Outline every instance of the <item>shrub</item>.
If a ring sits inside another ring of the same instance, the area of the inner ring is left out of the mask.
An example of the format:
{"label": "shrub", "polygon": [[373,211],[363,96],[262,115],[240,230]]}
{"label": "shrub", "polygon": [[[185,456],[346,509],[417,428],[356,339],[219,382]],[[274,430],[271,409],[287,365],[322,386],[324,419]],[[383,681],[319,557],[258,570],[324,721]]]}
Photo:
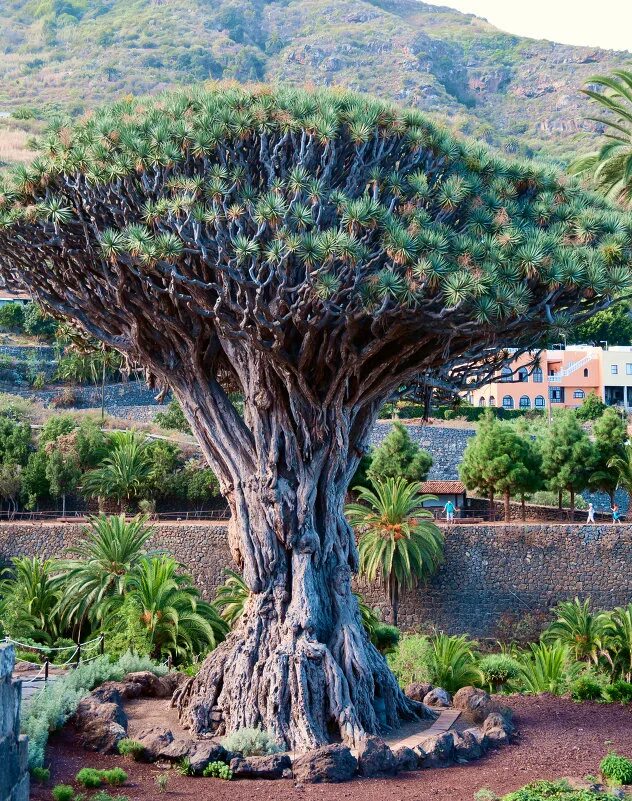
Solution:
{"label": "shrub", "polygon": [[613,703],[620,703],[624,704],[628,703],[632,703],[632,683],[621,680],[618,680],[607,686],[603,689],[603,694],[606,700]]}
{"label": "shrub", "polygon": [[14,302],[10,302],[0,306],[0,329],[14,333],[22,333],[24,326],[24,312],[22,304]]}
{"label": "shrub", "polygon": [[74,797],[74,790],[72,786],[60,784],[55,786],[51,792],[52,798],[56,801],[71,801]]}
{"label": "shrub", "polygon": [[498,801],[498,796],[494,792],[486,788],[482,788],[474,794],[474,801]]}
{"label": "shrub", "polygon": [[162,772],[155,777],[155,781],[157,789],[161,793],[165,793],[167,790],[169,780],[169,776],[166,772]]}
{"label": "shrub", "polygon": [[[129,797],[124,795],[117,795],[115,796],[103,790],[101,790],[94,794],[90,800],[91,801],[130,801]],[[75,801],[83,801],[83,796],[76,796]]]}
{"label": "shrub", "polygon": [[256,728],[242,728],[223,738],[222,744],[225,749],[230,752],[239,753],[246,757],[251,756],[260,756],[272,754],[279,752],[280,748],[272,736],[266,731],[258,727]]}
{"label": "shrub", "polygon": [[75,781],[87,789],[92,789],[100,787],[104,778],[101,771],[93,768],[86,768],[81,769],[75,776]]}
{"label": "shrub", "polygon": [[66,387],[57,395],[51,398],[49,405],[53,408],[69,408],[75,406],[77,403],[77,394],[72,388]]}
{"label": "shrub", "polygon": [[604,682],[594,675],[589,673],[585,673],[572,681],[569,688],[572,699],[576,701],[595,700],[600,700],[602,697]]}
{"label": "shrub", "polygon": [[632,760],[612,752],[611,752],[600,762],[600,771],[603,777],[609,781],[618,785],[627,785],[632,784]]}
{"label": "shrub", "polygon": [[490,654],[479,661],[478,668],[481,674],[482,682],[489,688],[491,692],[496,692],[510,681],[516,679],[520,672],[520,665],[517,660],[505,654]]}
{"label": "shrub", "polygon": [[136,761],[140,759],[144,751],[144,746],[138,741],[128,738],[124,738],[118,742],[117,748],[119,753],[124,756],[129,756]]}
{"label": "shrub", "polygon": [[125,770],[119,767],[115,767],[113,768],[100,771],[102,779],[110,786],[121,786],[127,781],[128,775]]}
{"label": "shrub", "polygon": [[396,651],[387,657],[389,665],[401,685],[405,686],[414,682],[425,682],[429,680],[428,664],[431,653],[431,647],[428,637],[420,635],[405,635],[400,641]]}
{"label": "shrub", "polygon": [[181,775],[186,776],[193,776],[193,769],[190,760],[188,756],[185,756],[178,764],[176,769]]}
{"label": "shrub", "polygon": [[532,694],[547,693],[559,695],[564,691],[569,680],[575,678],[580,668],[577,663],[570,664],[568,647],[557,642],[550,645],[544,643],[532,644],[530,650],[523,658],[521,662],[519,679],[522,686],[525,691]]}
{"label": "shrub", "polygon": [[215,761],[206,766],[203,772],[203,776],[223,779],[228,780],[232,779],[232,772],[228,764],[220,761]]}
{"label": "shrub", "polygon": [[156,413],[154,417],[154,423],[167,430],[176,430],[190,435],[191,429],[177,400],[173,400],[168,405],[166,411]]}
{"label": "shrub", "polygon": [[517,791],[504,795],[501,801],[610,801],[611,796],[601,793],[594,794],[588,791],[575,789],[565,780],[558,781],[539,781],[532,783]]}
{"label": "shrub", "polygon": [[481,676],[475,662],[475,658],[473,649],[477,644],[469,640],[466,635],[456,636],[451,636],[440,633],[430,639],[431,649],[428,665],[430,682],[436,686],[442,687],[452,694],[463,687],[480,683]]}
{"label": "shrub", "polygon": [[47,782],[50,778],[50,769],[38,766],[35,766],[31,771],[31,775],[34,780],[42,782]]}

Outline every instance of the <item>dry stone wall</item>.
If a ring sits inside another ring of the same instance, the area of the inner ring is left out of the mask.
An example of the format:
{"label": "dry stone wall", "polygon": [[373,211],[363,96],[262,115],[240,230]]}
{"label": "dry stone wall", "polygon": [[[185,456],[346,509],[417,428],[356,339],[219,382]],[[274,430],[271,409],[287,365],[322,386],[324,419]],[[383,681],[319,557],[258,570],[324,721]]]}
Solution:
{"label": "dry stone wall", "polygon": [[14,649],[12,645],[1,643],[0,649],[0,801],[29,801],[29,784],[27,738],[20,733],[21,682],[11,680],[15,660]]}
{"label": "dry stone wall", "polygon": [[[400,608],[400,623],[404,629],[435,626],[451,633],[468,632],[475,636],[495,636],[502,616],[520,617],[544,612],[562,599],[591,597],[598,606],[607,608],[632,602],[632,525],[533,524],[459,525],[446,529],[445,561],[436,575],[425,585],[403,595]],[[223,569],[232,565],[227,542],[226,526],[206,523],[156,524],[149,548],[168,551],[184,564],[207,599],[213,599],[216,589],[223,581]],[[81,526],[75,524],[3,523],[0,527],[0,563],[18,555],[61,556],[80,536]],[[373,605],[384,606],[384,594],[379,586],[359,588]]]}

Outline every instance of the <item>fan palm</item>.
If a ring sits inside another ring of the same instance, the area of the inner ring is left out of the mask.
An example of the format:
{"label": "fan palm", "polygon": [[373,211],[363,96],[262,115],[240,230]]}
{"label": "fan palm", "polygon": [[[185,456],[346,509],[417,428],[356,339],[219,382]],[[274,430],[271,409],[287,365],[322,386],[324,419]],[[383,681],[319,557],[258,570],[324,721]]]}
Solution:
{"label": "fan palm", "polygon": [[373,581],[380,575],[392,608],[393,624],[397,625],[399,600],[401,589],[414,587],[421,580],[432,574],[442,560],[443,537],[438,527],[431,521],[432,515],[422,504],[433,496],[420,494],[420,485],[400,477],[374,481],[373,488],[356,487],[359,502],[349,504],[346,508],[348,520],[361,534],[359,542],[360,572],[368,581]]}
{"label": "fan palm", "polygon": [[607,115],[588,118],[604,126],[606,141],[599,150],[579,158],[571,165],[570,172],[579,175],[590,176],[597,188],[605,194],[628,204],[632,201],[632,72],[625,70],[613,70],[613,76],[593,76],[588,79],[588,84],[596,85],[606,90],[601,92],[588,88],[583,90]]}
{"label": "fan palm", "polygon": [[96,468],[86,474],[83,483],[83,491],[88,496],[114,499],[125,509],[143,490],[152,473],[151,458],[148,439],[140,436],[135,432],[115,432],[110,435],[110,455]]}
{"label": "fan palm", "polygon": [[99,622],[103,617],[106,602],[113,596],[122,596],[125,590],[127,577],[138,566],[145,555],[144,547],[153,532],[152,528],[145,525],[147,519],[140,516],[128,521],[124,515],[110,517],[100,515],[91,519],[85,538],[69,552],[76,557],[61,564],[66,572],[64,594],[60,602],[60,609],[65,619],[80,629],[86,619]]}
{"label": "fan palm", "polygon": [[225,569],[224,572],[226,579],[223,585],[218,588],[214,604],[219,611],[223,620],[227,623],[229,627],[233,627],[244,612],[247,600],[250,596],[250,592],[246,584],[241,575],[230,569]]}
{"label": "fan palm", "polygon": [[583,603],[576,597],[573,601],[560,602],[554,611],[556,619],[546,630],[543,635],[543,641],[548,642],[559,641],[568,647],[574,658],[578,661],[585,661],[597,663],[603,651],[604,627],[606,616],[602,613],[592,614],[590,600],[586,599]]}
{"label": "fan palm", "polygon": [[112,599],[108,611],[108,619],[112,619],[124,598],[131,600],[138,610],[141,623],[147,630],[152,651],[150,655],[155,659],[168,652],[177,657],[196,655],[213,649],[225,637],[229,627],[221,618],[213,605],[200,599],[198,590],[193,586],[189,577],[178,572],[179,564],[171,557],[163,555],[158,557],[144,557],[125,578],[125,596]]}

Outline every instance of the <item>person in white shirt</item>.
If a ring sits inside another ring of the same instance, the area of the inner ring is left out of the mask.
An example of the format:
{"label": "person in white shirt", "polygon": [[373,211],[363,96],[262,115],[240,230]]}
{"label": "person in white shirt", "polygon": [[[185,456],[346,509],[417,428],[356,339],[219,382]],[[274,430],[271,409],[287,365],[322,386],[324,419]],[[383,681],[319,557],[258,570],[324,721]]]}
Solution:
{"label": "person in white shirt", "polygon": [[594,509],[593,503],[589,503],[588,510],[587,523],[595,523],[595,519],[594,514],[595,510]]}

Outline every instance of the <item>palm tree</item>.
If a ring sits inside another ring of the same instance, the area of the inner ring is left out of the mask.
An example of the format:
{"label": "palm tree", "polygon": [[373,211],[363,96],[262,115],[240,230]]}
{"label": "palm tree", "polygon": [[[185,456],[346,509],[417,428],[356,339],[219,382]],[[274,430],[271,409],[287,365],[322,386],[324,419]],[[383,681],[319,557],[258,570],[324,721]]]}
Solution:
{"label": "palm tree", "polygon": [[15,636],[27,638],[50,645],[62,634],[62,628],[57,608],[62,588],[60,582],[56,577],[58,564],[52,560],[41,560],[37,557],[16,557],[11,560],[12,569],[3,570],[5,577],[0,583],[0,618],[3,628]]}
{"label": "palm tree", "polygon": [[422,579],[432,574],[442,559],[443,538],[439,528],[431,521],[432,515],[422,504],[433,496],[420,494],[420,484],[400,477],[374,481],[374,488],[356,487],[359,502],[350,504],[345,508],[349,522],[361,532],[359,543],[360,573],[370,581],[374,581],[379,573],[391,605],[393,625],[397,625],[399,600],[401,589],[414,587]]}
{"label": "palm tree", "polygon": [[83,491],[87,496],[114,499],[124,510],[129,507],[131,501],[139,496],[152,474],[152,468],[149,447],[149,439],[140,436],[135,432],[115,432],[110,435],[110,453],[97,468],[87,473],[83,482]]}
{"label": "palm tree", "polygon": [[622,449],[622,455],[613,456],[607,463],[608,468],[614,470],[617,480],[617,486],[625,490],[630,495],[632,495],[632,443],[626,443]]}
{"label": "palm tree", "polygon": [[144,547],[154,530],[146,525],[146,518],[141,516],[128,520],[122,515],[109,517],[100,515],[91,519],[84,540],[69,551],[75,558],[61,563],[65,573],[65,585],[64,594],[60,602],[60,609],[65,619],[80,631],[85,620],[100,621],[103,617],[107,602],[113,596],[122,596],[125,590],[127,578],[140,563],[145,555]]}
{"label": "palm tree", "polygon": [[558,617],[545,631],[542,638],[544,642],[552,642],[559,641],[569,649],[576,661],[587,661],[596,664],[603,653],[604,635],[604,626],[606,622],[606,616],[602,613],[592,614],[590,599],[581,602],[576,597],[573,601],[560,602],[553,613]]}
{"label": "palm tree", "polygon": [[222,619],[232,628],[244,612],[247,600],[250,596],[250,592],[246,584],[241,575],[230,569],[225,569],[224,573],[227,577],[223,585],[218,588],[214,603],[215,606],[220,612]]}
{"label": "palm tree", "polygon": [[179,564],[171,557],[163,555],[156,557],[146,557],[126,576],[124,594],[113,599],[108,611],[108,620],[112,620],[124,598],[130,600],[138,610],[141,624],[146,628],[151,646],[151,656],[156,659],[168,652],[177,657],[197,655],[213,649],[227,635],[228,627],[213,605],[200,599],[198,590],[193,586],[190,577],[178,573]]}
{"label": "palm tree", "polygon": [[632,682],[632,602],[625,607],[617,607],[608,614],[604,628],[607,647],[612,663],[613,670],[617,676],[628,682]]}
{"label": "palm tree", "polygon": [[625,70],[613,70],[613,77],[605,76],[593,76],[588,79],[587,84],[602,87],[605,91],[599,92],[589,88],[582,90],[586,94],[606,112],[606,116],[588,117],[593,121],[605,126],[606,141],[600,149],[577,159],[570,167],[570,173],[591,177],[596,187],[606,195],[628,204],[632,201],[632,72]]}

